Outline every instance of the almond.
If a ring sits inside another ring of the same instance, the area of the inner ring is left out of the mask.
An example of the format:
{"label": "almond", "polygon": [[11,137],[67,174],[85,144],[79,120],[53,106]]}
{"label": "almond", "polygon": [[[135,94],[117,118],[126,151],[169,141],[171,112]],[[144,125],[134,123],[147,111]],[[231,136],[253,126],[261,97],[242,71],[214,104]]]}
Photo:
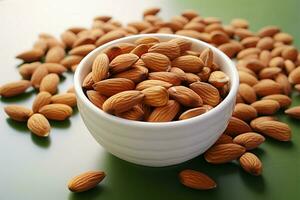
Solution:
{"label": "almond", "polygon": [[263,121],[258,123],[257,122],[256,127],[257,131],[267,136],[280,141],[289,141],[291,138],[291,131],[290,127],[286,124],[281,122],[275,121]]}
{"label": "almond", "polygon": [[240,119],[244,121],[249,121],[257,117],[257,112],[255,108],[249,105],[241,103],[237,103],[239,104],[236,104],[232,115],[233,116]]}
{"label": "almond", "polygon": [[243,154],[244,154],[246,150],[243,146],[237,144],[233,144],[227,143],[229,144],[219,144],[215,145],[210,148],[204,153],[204,157],[207,162],[214,164],[220,164],[229,162],[238,158]]}
{"label": "almond", "polygon": [[44,51],[38,48],[34,48],[36,49],[29,50],[21,53],[16,56],[16,58],[22,59],[24,62],[28,62],[39,61],[44,55]]}
{"label": "almond", "polygon": [[227,84],[229,82],[229,78],[224,72],[220,71],[215,71],[211,73],[209,77],[208,82],[212,84],[214,86],[218,88],[220,88]]}
{"label": "almond", "polygon": [[170,72],[174,73],[179,77],[181,81],[185,81],[187,79],[186,74],[182,69],[175,67],[171,67]]}
{"label": "almond", "polygon": [[111,77],[116,78],[125,78],[131,80],[135,83],[138,83],[144,80],[148,77],[148,69],[146,67],[140,66],[136,66],[138,67],[133,67],[133,68],[123,72],[116,74]]}
{"label": "almond", "polygon": [[62,94],[58,94],[51,97],[51,102],[57,104],[64,104],[72,107],[76,106],[77,102],[76,101],[76,95],[73,93],[66,93]]}
{"label": "almond", "polygon": [[51,94],[49,92],[43,91],[44,92],[40,92],[35,98],[32,105],[32,109],[34,113],[38,112],[39,109],[45,105],[47,105],[51,103]]}
{"label": "almond", "polygon": [[143,14],[144,18],[146,16],[152,15],[155,15],[160,12],[160,8],[156,7],[150,7],[152,8],[147,8],[149,9],[144,10]]}
{"label": "almond", "polygon": [[284,68],[288,75],[289,74],[296,68],[296,67],[295,63],[290,60],[285,60],[284,63]]}
{"label": "almond", "polygon": [[246,102],[247,103],[251,103],[255,102],[257,98],[256,95],[256,94],[253,88],[247,84],[243,83],[242,83],[239,85],[238,94],[241,96],[242,100]]}
{"label": "almond", "polygon": [[82,45],[74,48],[68,52],[70,55],[85,56],[97,47],[93,44],[85,44],[87,45]]}
{"label": "almond", "polygon": [[21,121],[19,122],[27,121],[32,114],[33,114],[32,110],[22,106],[16,105],[11,105],[4,107],[4,110],[8,116],[12,119],[16,121]]}
{"label": "almond", "polygon": [[268,121],[277,121],[277,118],[273,116],[261,116],[263,117],[259,117],[254,119],[250,122],[250,125],[252,129],[257,131],[257,124],[261,122]]}
{"label": "almond", "polygon": [[260,38],[256,36],[251,36],[253,37],[248,37],[243,39],[242,41],[241,39],[241,44],[246,48],[256,47],[257,44],[260,39]]}
{"label": "almond", "polygon": [[272,49],[274,44],[274,40],[270,37],[263,37],[263,38],[259,40],[256,46],[258,48],[262,50],[270,50]]}
{"label": "almond", "polygon": [[70,48],[71,47],[72,47],[77,38],[76,34],[70,31],[66,31],[61,34],[61,39],[66,46]]}
{"label": "almond", "polygon": [[184,170],[180,172],[179,177],[181,183],[187,187],[194,189],[201,190],[206,190],[216,188],[217,185],[216,185],[215,181],[205,174],[197,171],[191,170]]}
{"label": "almond", "polygon": [[125,71],[131,67],[139,58],[137,55],[130,53],[126,54],[123,54],[118,56],[113,59],[109,65],[110,69],[110,71],[114,74]]}
{"label": "almond", "polygon": [[108,57],[111,62],[115,57],[116,57],[122,54],[122,49],[118,46],[113,46],[109,47],[103,50],[102,53],[105,53]]}
{"label": "almond", "polygon": [[278,75],[282,70],[281,68],[275,67],[269,67],[271,68],[266,68],[262,69],[259,73],[259,78],[262,79],[272,79]]}
{"label": "almond", "polygon": [[178,45],[181,51],[181,53],[186,51],[190,49],[191,49],[192,43],[188,40],[181,38],[176,38],[169,41],[172,42],[176,42]]}
{"label": "almond", "polygon": [[146,80],[141,82],[136,86],[137,91],[138,90],[143,90],[150,87],[157,86],[161,86],[167,88],[167,89],[171,87],[172,85],[173,84],[164,81],[158,80]]}
{"label": "almond", "polygon": [[149,75],[148,79],[153,80],[159,80],[171,83],[173,85],[180,85],[181,81],[181,80],[175,73],[167,72],[151,72],[153,73],[149,73]]}
{"label": "almond", "polygon": [[261,135],[257,133],[253,132],[246,132],[248,133],[244,133],[237,136],[233,139],[233,142],[240,145],[245,147],[247,151],[248,150],[251,150],[256,148],[265,141],[265,138]]}
{"label": "almond", "polygon": [[258,83],[258,81],[256,77],[250,74],[243,71],[238,71],[240,80],[240,83],[245,83],[251,86],[252,86]]}
{"label": "almond", "polygon": [[136,40],[135,41],[134,43],[138,45],[145,44],[149,44],[158,43],[160,42],[159,38],[151,36],[144,36],[146,37],[142,37]]}
{"label": "almond", "polygon": [[297,107],[290,108],[286,110],[285,109],[285,114],[290,115],[288,116],[292,117],[296,119],[300,119],[300,107],[299,106],[295,106]]}
{"label": "almond", "polygon": [[199,95],[202,99],[204,104],[207,104],[212,106],[216,106],[220,101],[221,100],[219,92],[215,87],[210,84],[203,82],[196,82],[191,84],[190,83],[190,88]]}
{"label": "almond", "polygon": [[211,42],[211,39],[209,34],[207,33],[199,33],[198,31],[192,30],[180,30],[176,31],[177,36],[178,35],[181,35],[194,38],[197,39],[207,42]]}
{"label": "almond", "polygon": [[104,96],[93,90],[88,90],[86,93],[89,100],[96,106],[102,109],[102,106],[105,101],[108,98]]}
{"label": "almond", "polygon": [[94,82],[97,82],[102,80],[106,78],[107,78],[109,70],[109,59],[107,55],[103,53],[100,53],[95,59],[93,62],[92,69],[92,78]]}
{"label": "almond", "polygon": [[196,74],[200,77],[201,81],[203,81],[207,82],[211,73],[212,70],[208,67],[203,67],[202,71],[200,73]]}
{"label": "almond", "polygon": [[169,42],[161,42],[156,44],[149,48],[148,52],[153,53],[159,53],[164,55],[168,57],[169,57],[170,60],[172,60],[180,56],[180,48],[178,44],[176,42],[172,41],[167,41]]}
{"label": "almond", "polygon": [[280,32],[280,28],[276,26],[270,25],[272,26],[266,26],[262,28],[258,31],[258,36],[261,37],[265,37],[269,36],[271,37]]}
{"label": "almond", "polygon": [[270,115],[274,114],[279,110],[280,106],[280,105],[277,101],[268,99],[269,100],[260,100],[253,103],[250,105],[254,107],[259,115]]}
{"label": "almond", "polygon": [[92,78],[92,72],[88,73],[90,74],[87,74],[83,81],[82,86],[83,88],[88,89],[92,89],[93,87],[94,82]]}
{"label": "almond", "polygon": [[274,67],[283,68],[284,66],[284,59],[281,57],[275,57],[270,60],[269,65],[270,67]]}
{"label": "almond", "polygon": [[289,82],[292,84],[300,84],[300,66],[298,67],[291,72],[288,77]]}
{"label": "almond", "polygon": [[128,90],[131,90],[135,88],[135,86],[134,82],[128,79],[124,78],[111,78],[109,79],[103,80],[98,82],[94,84],[93,85],[94,90],[95,90],[101,94],[109,97],[120,92]]}
{"label": "almond", "polygon": [[225,133],[231,136],[235,136],[240,134],[242,133],[251,132],[252,130],[249,125],[245,122],[235,117],[231,117],[229,121],[228,125],[225,131]]}
{"label": "almond", "polygon": [[289,82],[288,78],[285,74],[281,73],[280,73],[276,76],[275,80],[281,87],[283,94],[288,95],[291,93],[292,87],[291,89],[291,84]]}
{"label": "almond", "polygon": [[95,187],[104,179],[106,175],[104,172],[100,171],[89,171],[76,176],[69,181],[68,186],[69,190],[73,192],[81,192],[89,190]]}
{"label": "almond", "polygon": [[142,91],[143,94],[145,95],[143,101],[144,104],[155,107],[163,106],[167,104],[169,99],[169,95],[167,89],[161,86],[153,86],[155,87],[150,87],[143,90]]}
{"label": "almond", "polygon": [[180,104],[173,100],[169,100],[167,104],[164,106],[158,107],[153,110],[147,119],[148,122],[167,122],[171,121],[175,118],[178,113],[180,109]]}
{"label": "almond", "polygon": [[275,94],[273,95],[269,95],[262,98],[264,100],[268,100],[266,99],[273,100],[277,101],[280,105],[281,108],[285,108],[290,106],[292,102],[291,98],[286,95],[279,94]]}
{"label": "almond", "polygon": [[67,68],[69,69],[72,66],[80,63],[80,62],[83,58],[83,56],[75,55],[69,55],[67,56],[61,60],[60,64],[61,64]]}
{"label": "almond", "polygon": [[186,72],[197,73],[201,71],[203,69],[204,65],[203,61],[199,58],[195,56],[187,55],[183,56],[181,56],[177,58],[172,61],[172,67],[176,67],[181,69]]}
{"label": "almond", "polygon": [[148,50],[150,47],[150,46],[145,44],[141,44],[137,46],[129,53],[131,53],[137,55],[139,57],[140,57],[144,54],[148,52]]}
{"label": "almond", "polygon": [[232,42],[228,42],[230,43],[226,43],[219,46],[218,48],[228,56],[228,57],[233,58],[238,52],[242,50],[241,44],[240,46],[239,44]]}
{"label": "almond", "polygon": [[203,61],[205,66],[208,67],[212,67],[213,63],[213,51],[209,48],[204,49],[201,53],[200,56],[199,56],[202,61]]}
{"label": "almond", "polygon": [[144,112],[142,108],[138,105],[135,105],[137,106],[133,106],[130,110],[120,113],[117,113],[117,116],[123,118],[130,120],[138,120],[136,121],[142,120],[144,116]]}
{"label": "almond", "polygon": [[109,32],[102,36],[97,40],[95,44],[96,44],[97,47],[101,45],[114,40],[117,39],[121,38],[125,36],[125,32],[121,30],[113,30]]}
{"label": "almond", "polygon": [[247,152],[241,156],[239,160],[240,164],[245,171],[253,175],[257,176],[261,175],[262,171],[262,164],[258,157],[254,154],[249,152]]}
{"label": "almond", "polygon": [[54,73],[49,73],[51,74],[46,75],[42,80],[40,84],[39,90],[42,92],[43,91],[49,92],[51,94],[55,94],[57,92],[57,88],[60,80],[58,75]]}
{"label": "almond", "polygon": [[48,71],[48,73],[53,73],[61,75],[63,73],[67,71],[67,68],[60,64],[56,63],[43,63],[45,64],[40,64],[46,67]]}
{"label": "almond", "polygon": [[274,81],[270,79],[263,79],[253,86],[253,88],[258,96],[265,96],[274,94],[278,94],[282,93],[282,90],[280,85]]}
{"label": "almond", "polygon": [[258,48],[248,48],[243,50],[242,50],[238,53],[237,57],[238,59],[242,59],[248,57],[250,55],[254,55],[252,54],[257,55],[262,51]]}
{"label": "almond", "polygon": [[247,20],[239,18],[234,18],[236,19],[232,19],[230,24],[234,27],[237,28],[245,28],[247,29],[249,25],[249,22]]}
{"label": "almond", "polygon": [[259,59],[264,66],[267,66],[272,58],[272,56],[270,52],[271,51],[265,50],[263,50],[259,55]]}
{"label": "almond", "polygon": [[45,62],[48,63],[60,63],[60,61],[64,58],[66,53],[65,52],[64,48],[63,48],[60,46],[55,46],[48,50],[48,51],[45,57]]}
{"label": "almond", "polygon": [[94,44],[95,42],[95,37],[90,34],[87,35],[81,36],[80,36],[75,40],[72,47],[74,48],[78,46],[90,44]]}
{"label": "almond", "polygon": [[200,96],[192,90],[184,86],[174,86],[168,89],[168,90],[170,97],[174,99],[183,105],[189,107],[198,107],[202,105],[203,103],[203,102]]}
{"label": "almond", "polygon": [[41,63],[39,62],[32,62],[34,63],[29,63],[23,64],[18,68],[20,69],[18,69],[21,76],[25,79],[30,79],[32,75],[36,68],[37,69]]}
{"label": "almond", "polygon": [[144,62],[148,69],[150,69],[152,71],[167,71],[170,66],[170,61],[168,57],[162,54],[156,53],[146,53],[141,56],[142,61]]}
{"label": "almond", "polygon": [[199,115],[203,114],[209,110],[205,107],[198,107],[196,108],[195,108],[187,110],[184,112],[179,116],[179,120],[183,120],[195,117]]}
{"label": "almond", "polygon": [[186,80],[187,84],[192,84],[192,83],[201,81],[200,77],[193,73],[185,73],[186,77]]}
{"label": "almond", "polygon": [[290,34],[282,32],[275,34],[273,38],[274,38],[274,40],[278,42],[282,42],[286,44],[289,44],[293,42],[293,38]]}
{"label": "almond", "polygon": [[40,65],[33,73],[31,77],[31,83],[33,87],[38,88],[40,87],[40,84],[43,78],[48,74],[48,70],[46,66]]}
{"label": "almond", "polygon": [[72,109],[70,106],[63,104],[48,104],[50,105],[46,105],[39,109],[39,113],[43,114],[47,119],[61,121],[66,119],[72,115]]}
{"label": "almond", "polygon": [[283,59],[287,60],[296,61],[297,59],[298,54],[298,50],[294,47],[293,46],[289,46],[285,48],[284,48],[282,52],[281,51],[282,58],[283,56]]}
{"label": "almond", "polygon": [[24,80],[19,80],[21,81],[17,81],[5,84],[0,87],[0,95],[4,97],[11,97],[19,95],[25,92],[31,85],[30,81]]}
{"label": "almond", "polygon": [[38,136],[43,137],[47,137],[49,135],[50,131],[51,128],[49,123],[47,119],[41,114],[35,113],[28,119],[27,124],[28,129],[33,133]]}
{"label": "almond", "polygon": [[233,143],[233,141],[232,137],[226,134],[222,134],[215,143],[214,145],[221,144]]}
{"label": "almond", "polygon": [[114,95],[107,99],[102,106],[104,111],[110,113],[121,113],[129,110],[134,106],[138,104],[143,100],[144,96],[144,95],[142,92],[133,90],[126,90],[128,91],[121,92]]}

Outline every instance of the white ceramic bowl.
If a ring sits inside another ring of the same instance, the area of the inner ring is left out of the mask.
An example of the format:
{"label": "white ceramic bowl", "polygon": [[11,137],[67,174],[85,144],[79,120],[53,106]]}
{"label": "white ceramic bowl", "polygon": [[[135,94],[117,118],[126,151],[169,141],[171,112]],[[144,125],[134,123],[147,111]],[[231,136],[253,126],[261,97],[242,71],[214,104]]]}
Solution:
{"label": "white ceramic bowl", "polygon": [[[167,34],[148,34],[146,35],[135,35],[115,40],[99,47],[87,55],[80,63],[75,73],[74,83],[79,111],[85,124],[96,141],[104,147],[109,152],[122,159],[136,164],[159,167],[178,164],[191,159],[205,152],[219,137],[225,129],[232,114],[239,83],[238,75],[235,67],[233,63],[226,55],[216,48],[204,42],[187,37]],[[170,122],[156,123],[133,121],[120,118],[106,113],[101,110],[92,104],[85,95],[81,87],[84,78],[91,70],[92,63],[96,56],[104,49],[112,45],[123,42],[131,42],[145,36],[153,36],[157,37],[162,41],[180,37],[189,40],[193,43],[193,49],[200,50],[210,46],[214,53],[214,60],[230,78],[230,91],[227,97],[218,105],[207,113],[201,115],[187,120]]]}

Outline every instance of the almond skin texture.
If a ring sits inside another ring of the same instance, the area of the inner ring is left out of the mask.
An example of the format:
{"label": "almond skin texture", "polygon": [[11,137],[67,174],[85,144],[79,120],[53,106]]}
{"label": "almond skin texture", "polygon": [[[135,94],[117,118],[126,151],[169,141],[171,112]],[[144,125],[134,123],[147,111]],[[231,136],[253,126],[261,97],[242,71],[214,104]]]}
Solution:
{"label": "almond skin texture", "polygon": [[257,124],[261,122],[268,121],[277,121],[277,118],[273,116],[263,116],[261,117],[260,117],[253,119],[250,123],[251,128],[256,131],[257,131]]}
{"label": "almond skin texture", "polygon": [[184,52],[190,49],[192,45],[193,44],[189,41],[185,39],[181,38],[175,38],[177,39],[173,39],[169,41],[176,42],[178,44],[181,51],[182,52]]}
{"label": "almond skin texture", "polygon": [[225,133],[231,136],[235,136],[241,134],[241,133],[250,132],[252,131],[251,127],[245,122],[235,117],[231,117],[231,118],[227,127],[225,131]]}
{"label": "almond skin texture", "polygon": [[205,152],[204,157],[207,162],[214,164],[220,164],[229,162],[238,158],[245,153],[246,149],[242,146],[237,144],[231,144],[227,143],[229,144],[220,144],[212,146],[212,147]]}
{"label": "almond skin texture", "polygon": [[257,133],[253,132],[246,132],[248,133],[244,133],[237,136],[233,139],[233,143],[235,143],[245,147],[247,151],[248,150],[251,150],[256,148],[265,141],[265,138],[261,135]]}
{"label": "almond skin texture", "polygon": [[65,56],[65,52],[64,48],[63,48],[60,46],[56,46],[52,48],[48,50],[48,51],[45,57],[45,62],[48,63],[60,63],[60,62]]}
{"label": "almond skin texture", "polygon": [[55,94],[57,92],[57,88],[60,80],[58,75],[54,73],[49,73],[51,74],[46,75],[42,80],[40,84],[39,90],[42,92],[43,91],[49,92],[51,94]]}
{"label": "almond skin texture", "polygon": [[91,189],[95,187],[104,179],[106,175],[104,172],[100,171],[88,171],[90,172],[86,172],[72,178],[68,183],[68,187],[70,191],[75,192],[83,192]]}
{"label": "almond skin texture", "polygon": [[110,78],[112,79],[108,79],[100,81],[94,84],[93,85],[94,90],[95,90],[101,94],[106,96],[109,97],[120,92],[126,91],[128,90],[132,90],[136,87],[135,86],[134,82],[128,79],[122,78]]}
{"label": "almond skin texture", "polygon": [[109,59],[107,55],[103,53],[100,53],[95,59],[93,62],[92,69],[92,78],[94,82],[97,82],[102,80],[106,78],[108,74],[109,70]]}
{"label": "almond skin texture", "polygon": [[46,67],[48,71],[48,73],[52,73],[59,74],[59,75],[67,71],[67,68],[60,64],[56,63],[45,63],[41,65],[47,66]]}
{"label": "almond skin texture", "polygon": [[294,118],[296,119],[300,119],[300,106],[295,106],[297,107],[290,108],[286,110],[285,109],[285,114],[289,115],[289,116]]}
{"label": "almond skin texture", "polygon": [[196,73],[201,72],[202,68],[203,70],[204,65],[203,61],[199,58],[195,56],[187,55],[185,56],[181,56],[177,58],[172,61],[172,67],[176,67],[181,69],[186,72]]}
{"label": "almond skin texture", "polygon": [[258,157],[252,153],[248,152],[247,152],[241,156],[239,160],[240,164],[245,171],[253,175],[257,176],[261,175],[262,171],[262,164]]}
{"label": "almond skin texture", "polygon": [[276,94],[272,95],[269,95],[262,98],[262,100],[273,100],[277,101],[280,105],[281,108],[285,108],[290,106],[292,102],[291,98],[289,96],[280,94]]}
{"label": "almond skin texture", "polygon": [[112,78],[125,78],[131,80],[135,83],[138,83],[144,80],[148,77],[148,69],[146,67],[138,66],[137,67],[133,67],[133,68],[123,72],[113,75]]}
{"label": "almond skin texture", "polygon": [[179,116],[179,120],[183,120],[195,117],[204,113],[208,111],[208,109],[204,107],[197,107],[199,108],[195,108],[187,110]]}
{"label": "almond skin texture", "polygon": [[214,145],[221,144],[233,143],[233,141],[232,137],[226,134],[222,134],[219,138],[215,143]]}
{"label": "almond skin texture", "polygon": [[277,83],[274,81],[270,79],[263,79],[253,86],[253,88],[258,96],[265,96],[275,94],[280,94],[282,93],[281,86]]}
{"label": "almond skin texture", "polygon": [[161,42],[156,44],[149,48],[148,52],[153,53],[159,53],[164,55],[168,57],[169,57],[170,60],[172,60],[180,56],[180,48],[178,44],[176,42],[172,41],[167,41],[169,42]]}
{"label": "almond skin texture", "polygon": [[232,116],[236,117],[244,121],[249,121],[257,117],[257,112],[255,108],[250,105],[244,104],[242,103],[238,103],[237,105],[236,103]]}
{"label": "almond skin texture", "polygon": [[76,95],[73,93],[65,93],[63,94],[58,94],[51,97],[51,102],[55,104],[64,104],[69,106],[72,107],[76,106],[77,102],[76,101]]}
{"label": "almond skin texture", "polygon": [[90,74],[87,74],[83,81],[82,86],[83,88],[88,89],[92,89],[93,87],[94,82],[92,78],[92,72],[88,73]]}
{"label": "almond skin texture", "polygon": [[31,83],[33,87],[38,88],[39,88],[41,82],[44,77],[48,74],[48,70],[46,66],[44,65],[40,65],[33,73],[31,77]]}
{"label": "almond skin texture", "polygon": [[178,113],[180,109],[180,104],[177,102],[173,100],[169,100],[167,104],[164,106],[155,108],[149,116],[147,120],[149,122],[168,122],[173,120]]}
{"label": "almond skin texture", "polygon": [[300,67],[298,67],[295,69],[289,74],[288,79],[291,84],[300,84]]}
{"label": "almond skin texture", "polygon": [[254,107],[259,115],[270,115],[274,114],[279,110],[280,106],[280,105],[277,101],[267,99],[269,100],[260,100],[255,102],[250,105],[253,107]]}
{"label": "almond skin texture", "polygon": [[256,95],[255,91],[254,91],[253,87],[249,86],[248,84],[242,83],[239,85],[239,89],[238,92],[242,99],[247,103],[251,103],[255,102],[257,98]]}
{"label": "almond skin texture", "polygon": [[216,188],[217,185],[214,180],[213,180],[205,174],[197,171],[191,170],[184,170],[180,172],[179,177],[181,183],[187,187],[194,189],[201,190],[206,190]]}
{"label": "almond skin texture", "polygon": [[8,116],[12,119],[16,121],[22,122],[27,121],[32,114],[33,114],[32,110],[22,106],[16,105],[10,105],[5,107],[4,106],[4,110]]}
{"label": "almond skin texture", "polygon": [[50,131],[51,128],[49,123],[47,119],[41,114],[35,113],[28,119],[27,126],[29,130],[33,133],[38,136],[45,137],[47,137],[49,135]]}
{"label": "almond skin texture", "polygon": [[174,86],[168,89],[168,90],[170,97],[174,99],[180,103],[181,104],[188,107],[198,107],[202,105],[203,103],[203,102],[200,96],[192,90],[189,88],[182,86]]}
{"label": "almond skin texture", "polygon": [[47,119],[61,121],[66,119],[72,115],[72,109],[70,106],[63,104],[48,104],[50,105],[46,105],[39,109],[39,113],[43,114]]}
{"label": "almond skin texture", "polygon": [[129,90],[127,91],[121,92],[114,95],[107,99],[102,106],[104,111],[110,113],[121,113],[129,110],[134,106],[142,102],[144,95],[142,92],[133,90]]}
{"label": "almond skin texture", "polygon": [[102,109],[102,106],[105,101],[106,101],[107,97],[104,96],[93,90],[90,90],[86,92],[88,99],[96,106]]}
{"label": "almond skin texture", "polygon": [[250,85],[248,86],[252,86],[258,83],[259,82],[257,78],[254,76],[248,73],[243,71],[239,71],[238,74],[239,72],[240,83],[244,83]]}
{"label": "almond skin texture", "polygon": [[149,77],[147,77],[151,80],[160,80],[171,83],[173,85],[180,85],[181,81],[180,77],[177,74],[169,72],[151,72],[153,73],[149,73]]}
{"label": "almond skin texture", "polygon": [[144,115],[144,112],[142,108],[138,105],[134,106],[129,110],[125,112],[121,113],[117,113],[117,116],[120,117],[130,120],[134,120],[138,121],[143,119]]}
{"label": "almond skin texture", "polygon": [[24,62],[28,62],[39,61],[44,54],[44,51],[40,49],[36,49],[38,48],[30,50],[29,50],[21,53],[16,56],[16,58],[22,59]]}
{"label": "almond skin texture", "polygon": [[212,67],[213,63],[213,51],[209,48],[205,48],[207,49],[204,49],[201,53],[199,57],[204,63],[205,66],[208,67]]}
{"label": "almond skin texture", "polygon": [[31,85],[30,81],[24,80],[19,80],[21,81],[17,81],[5,84],[0,87],[0,95],[4,97],[11,97],[19,95],[25,92]]}
{"label": "almond skin texture", "polygon": [[290,127],[286,124],[281,122],[275,121],[262,121],[264,122],[257,123],[256,126],[257,131],[267,136],[280,141],[289,141],[291,138],[291,131]]}
{"label": "almond skin texture", "polygon": [[209,104],[207,105],[215,106],[220,103],[221,98],[218,89],[213,86],[210,84],[203,82],[196,82],[191,84],[190,83],[190,88],[199,95],[202,99],[204,104]]}
{"label": "almond skin texture", "polygon": [[147,68],[151,71],[166,71],[169,69],[170,65],[170,61],[168,57],[162,54],[156,53],[146,53],[141,56],[142,61],[144,62]]}
{"label": "almond skin texture", "polygon": [[123,54],[118,56],[111,61],[109,65],[110,71],[114,74],[119,73],[125,71],[131,67],[139,58],[137,55],[130,53],[126,54]]}
{"label": "almond skin texture", "polygon": [[83,45],[76,47],[69,51],[69,53],[70,55],[85,56],[89,53],[96,48],[96,46],[92,44],[85,44],[87,45]]}
{"label": "almond skin texture", "polygon": [[157,86],[161,86],[166,88],[170,88],[172,85],[173,84],[164,81],[158,80],[146,80],[144,81],[139,83],[136,87],[137,90],[143,90],[150,87]]}
{"label": "almond skin texture", "polygon": [[37,69],[39,66],[40,65],[42,64],[39,62],[32,62],[34,63],[29,63],[23,64],[18,68],[20,69],[18,69],[21,76],[25,79],[30,79],[32,75],[36,68]]}
{"label": "almond skin texture", "polygon": [[167,104],[169,99],[169,95],[168,90],[161,86],[153,86],[155,87],[150,87],[143,90],[142,91],[142,92],[145,96],[143,102],[144,104],[155,107],[163,106]]}
{"label": "almond skin texture", "polygon": [[41,92],[36,96],[34,101],[32,105],[32,109],[34,113],[38,112],[39,109],[45,105],[47,105],[51,103],[51,94],[48,92],[42,91],[44,92]]}

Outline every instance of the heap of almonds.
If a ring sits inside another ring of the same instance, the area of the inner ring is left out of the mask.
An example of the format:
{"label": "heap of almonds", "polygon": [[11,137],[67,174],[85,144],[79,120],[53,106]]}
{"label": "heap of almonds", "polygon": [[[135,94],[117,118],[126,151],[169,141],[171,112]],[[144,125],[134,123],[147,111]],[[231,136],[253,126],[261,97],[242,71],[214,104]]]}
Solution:
{"label": "heap of almonds", "polygon": [[[28,88],[33,87],[40,91],[37,96],[32,109],[11,105],[5,108],[6,113],[13,119],[17,121],[27,121],[28,127],[34,134],[45,136],[49,134],[50,128],[48,120],[63,120],[70,116],[72,112],[71,106],[75,105],[75,97],[73,93],[56,94],[56,87],[59,82],[59,75],[68,70],[74,71],[82,58],[95,48],[110,41],[130,35],[142,33],[166,33],[182,35],[198,39],[216,46],[231,58],[236,59],[240,78],[240,83],[236,106],[233,115],[225,132],[218,140],[204,155],[206,161],[213,164],[219,164],[229,162],[238,159],[241,166],[248,173],[259,176],[262,172],[262,164],[258,157],[250,152],[264,142],[265,136],[281,141],[289,141],[291,137],[291,128],[286,124],[279,121],[274,115],[279,109],[284,109],[286,114],[300,120],[300,106],[288,108],[292,101],[289,96],[293,87],[300,92],[300,55],[297,49],[292,45],[293,37],[276,26],[267,26],[262,28],[257,32],[249,31],[249,23],[243,19],[233,19],[229,25],[223,25],[220,19],[213,17],[202,17],[196,11],[188,10],[177,16],[172,17],[169,21],[164,21],[156,14],[161,10],[158,8],[151,8],[144,11],[142,20],[129,23],[125,26],[108,16],[95,17],[91,28],[72,27],[61,34],[61,41],[48,34],[41,34],[31,49],[16,56],[25,62],[19,69],[22,80],[3,85],[0,90],[1,96],[6,97],[16,96],[25,92]],[[216,182],[203,173],[191,170],[184,170],[179,175],[181,183],[188,187],[196,189],[210,189],[216,187]],[[76,192],[87,190],[97,185],[104,177],[104,172],[88,172],[71,180],[69,184],[70,190]],[[100,105],[103,99],[94,99],[94,103],[98,100]],[[99,77],[94,77],[96,82],[100,81]],[[136,71],[146,69],[136,67]],[[198,75],[193,74],[193,80]],[[189,73],[184,72],[187,78]],[[100,94],[93,91],[89,93]]]}
{"label": "heap of almonds", "polygon": [[213,61],[213,53],[211,49],[207,48],[200,52],[196,51],[191,51],[192,43],[186,39],[178,38],[161,42],[158,37],[151,36],[147,36],[135,40],[134,43],[120,43],[107,48],[102,53],[98,54],[93,63],[91,71],[85,78],[83,82],[82,87],[87,90],[86,94],[92,103],[104,111],[126,119],[153,122],[166,122],[174,120],[183,120],[203,114],[219,104],[221,98],[227,96],[229,77],[223,72],[218,70],[219,68]]}

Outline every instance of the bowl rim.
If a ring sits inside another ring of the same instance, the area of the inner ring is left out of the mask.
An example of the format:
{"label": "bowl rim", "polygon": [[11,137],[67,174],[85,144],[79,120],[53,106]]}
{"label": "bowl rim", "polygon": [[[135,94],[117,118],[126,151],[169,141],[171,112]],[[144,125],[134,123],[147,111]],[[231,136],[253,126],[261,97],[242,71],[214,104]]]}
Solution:
{"label": "bowl rim", "polygon": [[[239,85],[239,79],[238,72],[232,60],[220,50],[212,45],[200,40],[189,37],[179,35],[171,34],[162,34],[154,33],[152,34],[145,34],[133,35],[114,40],[98,47],[92,51],[82,59],[77,68],[75,72],[74,79],[74,84],[75,92],[78,99],[79,97],[89,109],[102,118],[105,118],[110,121],[127,126],[143,127],[154,128],[162,128],[171,127],[178,126],[176,127],[185,126],[191,124],[198,123],[217,114],[225,107],[229,105],[231,101],[235,101],[236,95]],[[130,39],[136,39],[148,36],[152,36],[160,38],[170,38],[168,39],[181,38],[186,39],[201,46],[205,46],[213,49],[214,53],[216,52],[219,57],[224,60],[227,66],[228,70],[232,76],[230,82],[231,86],[228,94],[223,101],[209,111],[203,114],[189,119],[167,122],[150,122],[130,120],[118,117],[105,112],[93,104],[87,97],[84,93],[80,81],[80,76],[83,70],[87,67],[86,62],[88,62],[94,54],[99,52],[108,47],[118,43],[125,42]]]}

